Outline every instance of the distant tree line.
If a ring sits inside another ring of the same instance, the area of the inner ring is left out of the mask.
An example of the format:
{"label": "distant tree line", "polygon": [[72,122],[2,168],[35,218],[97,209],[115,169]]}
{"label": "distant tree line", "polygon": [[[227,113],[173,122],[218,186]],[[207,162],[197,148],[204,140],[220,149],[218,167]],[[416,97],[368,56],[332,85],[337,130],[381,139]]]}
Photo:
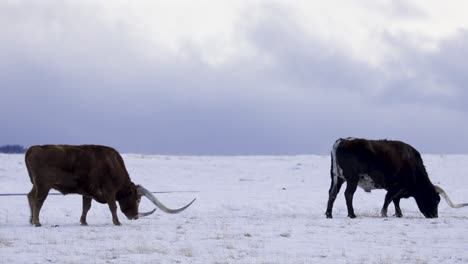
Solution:
{"label": "distant tree line", "polygon": [[17,153],[25,153],[27,149],[20,145],[2,145],[4,146],[0,146],[0,153],[14,154]]}

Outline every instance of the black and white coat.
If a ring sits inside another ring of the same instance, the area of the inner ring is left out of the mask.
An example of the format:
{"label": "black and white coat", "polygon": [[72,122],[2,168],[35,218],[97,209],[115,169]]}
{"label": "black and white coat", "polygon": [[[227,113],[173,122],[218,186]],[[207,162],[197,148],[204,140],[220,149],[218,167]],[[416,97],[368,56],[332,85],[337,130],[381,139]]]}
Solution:
{"label": "black and white coat", "polygon": [[351,219],[356,217],[353,206],[353,196],[358,186],[369,192],[373,189],[384,189],[388,191],[380,214],[386,218],[388,205],[393,201],[395,208],[395,215],[400,218],[402,214],[399,204],[401,198],[414,197],[421,213],[428,218],[438,217],[438,206],[441,194],[450,206],[456,208],[468,205],[464,204],[454,205],[443,190],[439,187],[432,184],[425,169],[420,153],[413,147],[401,141],[357,139],[353,138],[337,139],[331,153],[331,185],[329,191],[329,197],[326,214],[327,218],[332,218],[332,208],[337,195],[343,183],[347,182],[345,193],[348,215]]}

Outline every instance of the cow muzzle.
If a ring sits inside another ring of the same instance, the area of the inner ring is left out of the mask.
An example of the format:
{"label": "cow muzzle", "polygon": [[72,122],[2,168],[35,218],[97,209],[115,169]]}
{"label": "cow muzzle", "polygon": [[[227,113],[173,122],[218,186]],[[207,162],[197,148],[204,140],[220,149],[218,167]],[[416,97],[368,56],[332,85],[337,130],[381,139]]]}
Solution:
{"label": "cow muzzle", "polygon": [[423,215],[427,218],[438,218],[438,214],[436,212],[435,214],[431,213],[424,213]]}

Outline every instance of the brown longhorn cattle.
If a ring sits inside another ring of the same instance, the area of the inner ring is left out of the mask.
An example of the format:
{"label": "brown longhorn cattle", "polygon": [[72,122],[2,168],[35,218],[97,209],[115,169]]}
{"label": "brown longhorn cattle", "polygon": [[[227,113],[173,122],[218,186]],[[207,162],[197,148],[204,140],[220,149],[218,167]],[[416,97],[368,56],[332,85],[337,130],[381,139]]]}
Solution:
{"label": "brown longhorn cattle", "polygon": [[169,213],[179,213],[191,205],[195,199],[185,206],[175,210],[167,208],[161,203],[145,188],[132,182],[127,171],[121,156],[115,149],[106,146],[92,145],[44,145],[30,147],[26,153],[25,160],[29,176],[33,186],[28,196],[31,213],[30,223],[36,226],[40,226],[39,213],[50,189],[55,189],[64,194],[74,193],[83,195],[83,209],[80,221],[82,225],[87,225],[86,216],[91,206],[92,199],[100,203],[107,203],[111,212],[114,225],[121,225],[117,216],[117,202],[121,210],[129,220],[152,214],[155,210],[145,213],[139,213],[138,209],[141,196],[145,196],[164,212]]}
{"label": "brown longhorn cattle", "polygon": [[329,198],[326,213],[327,218],[332,218],[332,210],[335,199],[343,183],[347,182],[345,193],[348,215],[351,219],[356,217],[353,206],[353,196],[358,185],[369,193],[372,189],[384,189],[388,191],[380,214],[386,218],[388,205],[393,201],[395,208],[395,215],[400,218],[402,214],[399,204],[401,198],[414,197],[420,211],[427,218],[438,218],[438,205],[441,195],[452,208],[460,208],[468,204],[453,204],[442,188],[432,184],[425,169],[420,153],[413,147],[401,141],[357,139],[353,138],[337,139],[331,153],[331,185],[329,191]]}

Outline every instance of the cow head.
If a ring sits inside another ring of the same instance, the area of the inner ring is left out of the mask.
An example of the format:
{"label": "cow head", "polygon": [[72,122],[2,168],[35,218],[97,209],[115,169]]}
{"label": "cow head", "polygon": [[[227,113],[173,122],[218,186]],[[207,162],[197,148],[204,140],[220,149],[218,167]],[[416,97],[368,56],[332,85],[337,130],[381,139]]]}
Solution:
{"label": "cow head", "polygon": [[141,199],[141,194],[139,194],[138,187],[140,187],[132,183],[130,188],[126,189],[123,193],[119,193],[118,197],[117,197],[121,210],[129,220],[135,220],[139,218],[140,217],[146,216],[152,214],[155,210],[155,209],[149,212],[141,213],[140,214],[138,209]]}
{"label": "cow head", "polygon": [[422,189],[422,188],[418,191],[417,192],[414,196],[419,209],[423,215],[427,218],[437,218],[438,216],[438,205],[440,201],[440,196],[439,194],[434,187],[435,186],[430,186],[430,187]]}

